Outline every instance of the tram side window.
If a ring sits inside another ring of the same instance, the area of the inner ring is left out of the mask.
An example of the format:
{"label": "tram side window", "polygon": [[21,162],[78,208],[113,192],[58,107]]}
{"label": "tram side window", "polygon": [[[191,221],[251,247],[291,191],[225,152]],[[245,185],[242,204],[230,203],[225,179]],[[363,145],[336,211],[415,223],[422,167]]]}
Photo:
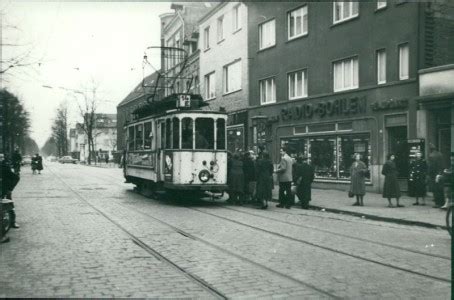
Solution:
{"label": "tram side window", "polygon": [[166,148],[169,149],[171,148],[171,143],[172,139],[171,134],[172,133],[171,126],[171,121],[172,120],[168,119],[166,121]]}
{"label": "tram side window", "polygon": [[152,131],[151,122],[148,122],[144,124],[144,149],[151,149],[151,145],[152,141],[151,133]]}
{"label": "tram side window", "polygon": [[164,149],[165,147],[165,131],[166,133],[165,126],[165,122],[163,121],[160,123],[161,127],[161,132],[160,136],[161,140],[161,149]]}
{"label": "tram side window", "polygon": [[173,130],[172,129],[173,135],[173,149],[179,149],[179,138],[180,134],[179,129],[179,119],[175,117],[172,122]]}
{"label": "tram side window", "polygon": [[143,124],[139,124],[135,126],[135,149],[138,150],[143,150]]}
{"label": "tram side window", "polygon": [[130,151],[134,150],[134,136],[135,138],[134,131],[134,126],[130,126],[128,129],[128,145],[129,143],[128,147]]}
{"label": "tram side window", "polygon": [[200,150],[209,149],[214,149],[214,120],[210,118],[197,118],[196,120],[195,129],[196,149],[202,149]]}
{"label": "tram side window", "polygon": [[225,136],[225,129],[226,131],[225,120],[223,119],[218,119],[217,122],[217,133],[216,138],[217,136],[216,148],[219,150],[225,150],[226,145]]}
{"label": "tram side window", "polygon": [[190,118],[183,118],[182,121],[182,149],[192,149],[193,147],[193,120]]}

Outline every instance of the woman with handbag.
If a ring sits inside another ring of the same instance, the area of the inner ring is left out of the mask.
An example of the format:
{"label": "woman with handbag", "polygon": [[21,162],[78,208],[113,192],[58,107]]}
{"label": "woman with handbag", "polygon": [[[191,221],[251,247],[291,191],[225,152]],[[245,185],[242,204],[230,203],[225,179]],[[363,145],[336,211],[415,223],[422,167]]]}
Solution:
{"label": "woman with handbag", "polygon": [[394,163],[395,158],[395,154],[388,154],[387,158],[387,162],[383,166],[382,173],[385,177],[383,191],[383,198],[387,198],[389,203],[387,207],[393,207],[391,200],[391,198],[396,198],[396,207],[405,207],[399,204],[399,199],[401,195],[399,184],[397,179],[398,171],[395,162]]}
{"label": "woman with handbag", "polygon": [[351,183],[349,192],[349,196],[353,197],[356,196],[356,201],[352,206],[364,206],[363,202],[363,198],[365,194],[365,178],[368,173],[368,169],[364,162],[361,161],[361,156],[359,153],[355,153],[354,156],[355,161],[353,163],[350,169],[351,179]]}

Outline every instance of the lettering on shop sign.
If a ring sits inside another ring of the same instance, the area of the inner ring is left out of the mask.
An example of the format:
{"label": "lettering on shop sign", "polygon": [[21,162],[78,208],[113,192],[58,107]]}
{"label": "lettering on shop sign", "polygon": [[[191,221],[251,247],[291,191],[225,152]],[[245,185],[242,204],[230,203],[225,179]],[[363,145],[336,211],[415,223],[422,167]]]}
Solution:
{"label": "lettering on shop sign", "polygon": [[314,117],[324,118],[325,117],[356,115],[357,114],[366,113],[367,106],[366,103],[366,96],[362,97],[358,97],[338,99],[317,103],[308,103],[288,108],[281,109],[281,118],[284,122],[293,120],[310,119]]}
{"label": "lettering on shop sign", "polygon": [[408,99],[389,99],[389,100],[378,102],[372,103],[371,106],[372,110],[375,111],[385,110],[403,108],[407,108],[409,103]]}

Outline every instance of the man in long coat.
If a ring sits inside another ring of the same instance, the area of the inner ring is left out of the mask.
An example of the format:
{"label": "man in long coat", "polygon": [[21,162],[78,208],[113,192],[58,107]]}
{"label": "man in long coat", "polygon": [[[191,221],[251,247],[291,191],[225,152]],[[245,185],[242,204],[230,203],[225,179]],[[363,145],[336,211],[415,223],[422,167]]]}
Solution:
{"label": "man in long coat", "polygon": [[308,162],[308,157],[304,155],[305,156],[298,156],[294,171],[296,171],[294,175],[296,187],[297,185],[296,193],[301,203],[303,209],[309,209],[309,203],[311,200],[311,185],[314,179],[314,169]]}
{"label": "man in long coat", "polygon": [[443,170],[443,156],[436,148],[433,144],[430,144],[430,153],[427,161],[428,167],[429,187],[433,194],[435,203],[435,207],[440,207],[444,204],[444,200],[442,194],[442,185],[436,181],[436,177],[441,174],[442,174]]}

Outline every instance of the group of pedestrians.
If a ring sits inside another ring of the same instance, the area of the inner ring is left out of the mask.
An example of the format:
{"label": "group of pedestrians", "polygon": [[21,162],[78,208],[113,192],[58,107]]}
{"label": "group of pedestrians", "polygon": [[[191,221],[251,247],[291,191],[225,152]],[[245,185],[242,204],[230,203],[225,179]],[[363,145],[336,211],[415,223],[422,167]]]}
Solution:
{"label": "group of pedestrians", "polygon": [[41,156],[37,153],[32,157],[31,162],[32,173],[35,174],[36,174],[37,171],[39,175],[40,174],[43,169],[43,160]]}
{"label": "group of pedestrians", "polygon": [[[443,158],[441,153],[431,143],[430,148],[430,152],[427,163],[423,158],[421,152],[416,152],[414,160],[410,163],[409,170],[408,190],[409,196],[416,197],[416,202],[412,205],[425,205],[425,199],[428,189],[432,191],[435,203],[434,208],[447,208],[450,191],[448,191],[451,180],[452,172],[451,170],[443,168]],[[387,154],[387,160],[383,166],[381,173],[384,175],[383,195],[388,201],[388,207],[405,207],[399,202],[401,195],[401,191],[398,179],[398,170],[395,161],[396,157],[393,153]],[[356,197],[356,201],[352,206],[364,206],[363,200],[365,193],[365,183],[366,179],[370,173],[365,163],[361,161],[361,154],[354,154],[355,159],[350,169],[351,175],[351,183],[349,193],[349,197]],[[396,201],[396,206],[392,202],[393,197]]]}

